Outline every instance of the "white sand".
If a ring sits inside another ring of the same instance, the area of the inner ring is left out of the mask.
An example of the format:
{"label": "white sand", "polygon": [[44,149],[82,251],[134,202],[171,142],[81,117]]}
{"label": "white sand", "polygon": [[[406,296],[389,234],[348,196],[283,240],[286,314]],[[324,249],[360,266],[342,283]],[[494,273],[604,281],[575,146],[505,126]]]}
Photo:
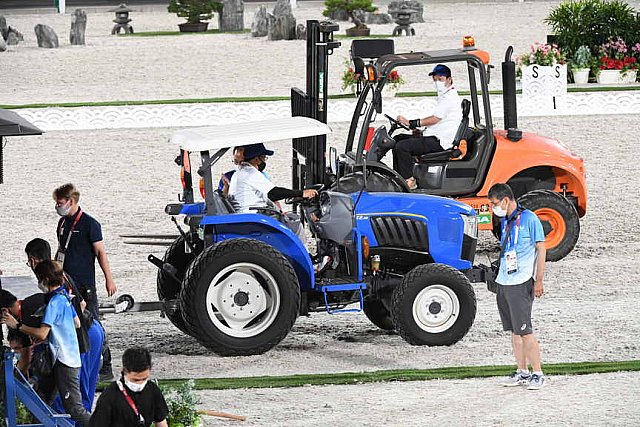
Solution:
{"label": "white sand", "polygon": [[[521,128],[559,138],[586,160],[589,195],[588,215],[582,220],[582,236],[571,256],[549,265],[546,278],[547,295],[534,306],[535,325],[541,340],[545,363],[640,359],[640,315],[638,311],[640,272],[636,213],[640,208],[636,135],[640,120],[637,116],[521,118]],[[174,232],[174,228],[162,208],[180,192],[174,148],[166,142],[171,129],[51,132],[41,137],[9,138],[5,153],[6,183],[0,186],[2,213],[0,220],[0,267],[8,275],[29,275],[23,253],[24,243],[36,236],[54,242],[55,215],[50,194],[54,186],[73,180],[82,190],[81,205],[102,222],[112,270],[121,293],[129,293],[139,300],[155,300],[155,269],[145,260],[149,251],[161,256],[162,249],[124,245],[120,234]],[[3,77],[0,103],[172,98],[264,94],[287,95],[289,85],[304,85],[304,43],[251,40],[245,35],[225,35],[148,38],[117,38],[108,36],[111,16],[91,16],[87,48],[64,45],[58,50],[37,50],[32,35],[25,30],[38,22],[48,22],[64,36],[69,16],[10,15],[9,21],[28,35],[26,43],[0,56],[0,72]],[[640,418],[636,405],[639,373],[554,378],[542,393],[510,392],[495,386],[495,379],[248,391],[206,392],[204,407],[251,415],[250,425],[294,425],[322,423],[410,425],[437,420],[454,425],[510,425],[516,423],[562,425],[638,425]],[[333,316],[320,314],[298,319],[287,339],[265,355],[242,358],[218,358],[154,313],[110,316],[105,319],[117,367],[121,351],[135,343],[152,349],[158,377],[197,377],[308,373],[511,363],[508,335],[502,334],[492,295],[478,286],[478,313],[475,324],[462,342],[447,348],[411,347],[395,335],[378,331],[362,314]],[[418,44],[425,49],[458,44],[459,36],[471,32],[498,57],[512,39],[523,46],[542,39],[547,29],[539,22],[554,3],[436,4],[427,6],[427,23],[417,27],[418,38],[396,40],[403,50]],[[136,31],[171,29],[178,20],[168,14],[133,14]],[[290,150],[281,147],[268,166],[277,184],[289,185]],[[487,251],[496,256],[496,241],[484,235],[476,261],[483,262]],[[346,136],[345,124],[334,125],[333,145],[341,146]],[[312,17],[320,8],[303,4],[296,14]],[[332,64],[334,76],[348,50],[338,50]],[[541,421],[522,417],[539,408]],[[117,52],[125,59],[120,67],[111,64]],[[407,91],[422,88],[417,80],[407,85]],[[193,51],[208,62],[196,66]],[[98,273],[100,296],[105,299],[102,276]],[[227,163],[216,168],[216,174],[227,168]],[[337,78],[330,85],[337,92]]]}

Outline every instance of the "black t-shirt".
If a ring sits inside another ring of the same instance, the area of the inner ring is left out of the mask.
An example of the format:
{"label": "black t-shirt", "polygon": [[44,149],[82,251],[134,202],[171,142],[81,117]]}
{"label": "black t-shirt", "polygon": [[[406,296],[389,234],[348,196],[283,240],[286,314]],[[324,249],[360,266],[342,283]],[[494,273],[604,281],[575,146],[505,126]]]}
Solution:
{"label": "black t-shirt", "polygon": [[41,293],[38,293],[31,295],[22,300],[21,305],[21,320],[24,325],[31,327],[37,328],[41,326],[41,322],[43,318],[47,303],[47,294]]}
{"label": "black t-shirt", "polygon": [[[92,415],[90,420],[89,427],[134,427],[138,426],[138,419],[133,410],[129,405],[115,382],[112,382],[99,397],[95,410]],[[131,391],[124,385],[135,404],[138,410],[144,418],[146,427],[150,426],[154,422],[160,422],[166,419],[168,412],[168,408],[161,392],[157,385],[153,382],[149,380],[142,392],[136,393]]]}
{"label": "black t-shirt", "polygon": [[60,248],[66,244],[69,233],[78,214],[83,212],[74,228],[71,238],[65,252],[64,271],[68,273],[75,281],[76,285],[81,288],[95,287],[95,255],[92,244],[103,240],[101,226],[99,222],[79,208],[75,216],[61,218],[58,223],[57,234],[58,241]]}

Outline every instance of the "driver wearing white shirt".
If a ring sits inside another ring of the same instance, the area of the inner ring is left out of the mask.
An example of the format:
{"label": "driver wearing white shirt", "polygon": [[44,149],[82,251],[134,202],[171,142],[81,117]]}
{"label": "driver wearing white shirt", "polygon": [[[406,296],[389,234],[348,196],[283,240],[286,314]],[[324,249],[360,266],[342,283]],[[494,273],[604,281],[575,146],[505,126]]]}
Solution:
{"label": "driver wearing white shirt", "polygon": [[275,186],[260,170],[261,165],[265,163],[267,156],[272,156],[274,152],[265,148],[264,144],[260,143],[244,146],[244,159],[239,168],[233,175],[229,184],[229,198],[236,211],[244,213],[253,212],[250,208],[257,207],[263,208],[270,207],[276,209],[272,202],[287,198],[300,197],[310,199],[317,196],[317,191],[312,189],[298,190],[293,190]]}

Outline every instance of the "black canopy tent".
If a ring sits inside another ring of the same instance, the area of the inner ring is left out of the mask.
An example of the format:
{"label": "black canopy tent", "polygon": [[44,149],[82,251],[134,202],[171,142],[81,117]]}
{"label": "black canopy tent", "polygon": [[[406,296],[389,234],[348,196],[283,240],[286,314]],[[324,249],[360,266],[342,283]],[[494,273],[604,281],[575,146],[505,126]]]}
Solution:
{"label": "black canopy tent", "polygon": [[38,135],[40,135],[44,132],[16,113],[5,109],[0,109],[0,184],[3,184],[3,155],[4,143],[3,138],[7,136]]}

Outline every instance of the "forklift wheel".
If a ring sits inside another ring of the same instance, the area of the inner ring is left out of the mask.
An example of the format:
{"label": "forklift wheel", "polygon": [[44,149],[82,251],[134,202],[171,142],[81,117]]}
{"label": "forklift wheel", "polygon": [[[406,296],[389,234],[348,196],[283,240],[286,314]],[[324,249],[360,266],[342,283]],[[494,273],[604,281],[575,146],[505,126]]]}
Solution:
{"label": "forklift wheel", "polygon": [[390,331],[394,329],[393,323],[390,311],[385,306],[381,299],[376,299],[368,298],[364,300],[364,305],[363,310],[368,319],[376,326],[381,329]]}
{"label": "forklift wheel", "polygon": [[392,313],[395,330],[409,343],[413,345],[444,346],[452,345],[464,337],[472,325],[476,314],[476,299],[474,291],[466,276],[452,267],[441,264],[423,264],[412,269],[404,278],[401,285],[394,289],[392,301]]}
{"label": "forklift wheel", "polygon": [[231,239],[206,248],[191,264],[184,279],[179,301],[186,327],[201,344],[222,356],[236,356],[262,354],[278,344],[288,334],[299,313],[300,293],[296,272],[283,254],[264,242],[252,239]]}

